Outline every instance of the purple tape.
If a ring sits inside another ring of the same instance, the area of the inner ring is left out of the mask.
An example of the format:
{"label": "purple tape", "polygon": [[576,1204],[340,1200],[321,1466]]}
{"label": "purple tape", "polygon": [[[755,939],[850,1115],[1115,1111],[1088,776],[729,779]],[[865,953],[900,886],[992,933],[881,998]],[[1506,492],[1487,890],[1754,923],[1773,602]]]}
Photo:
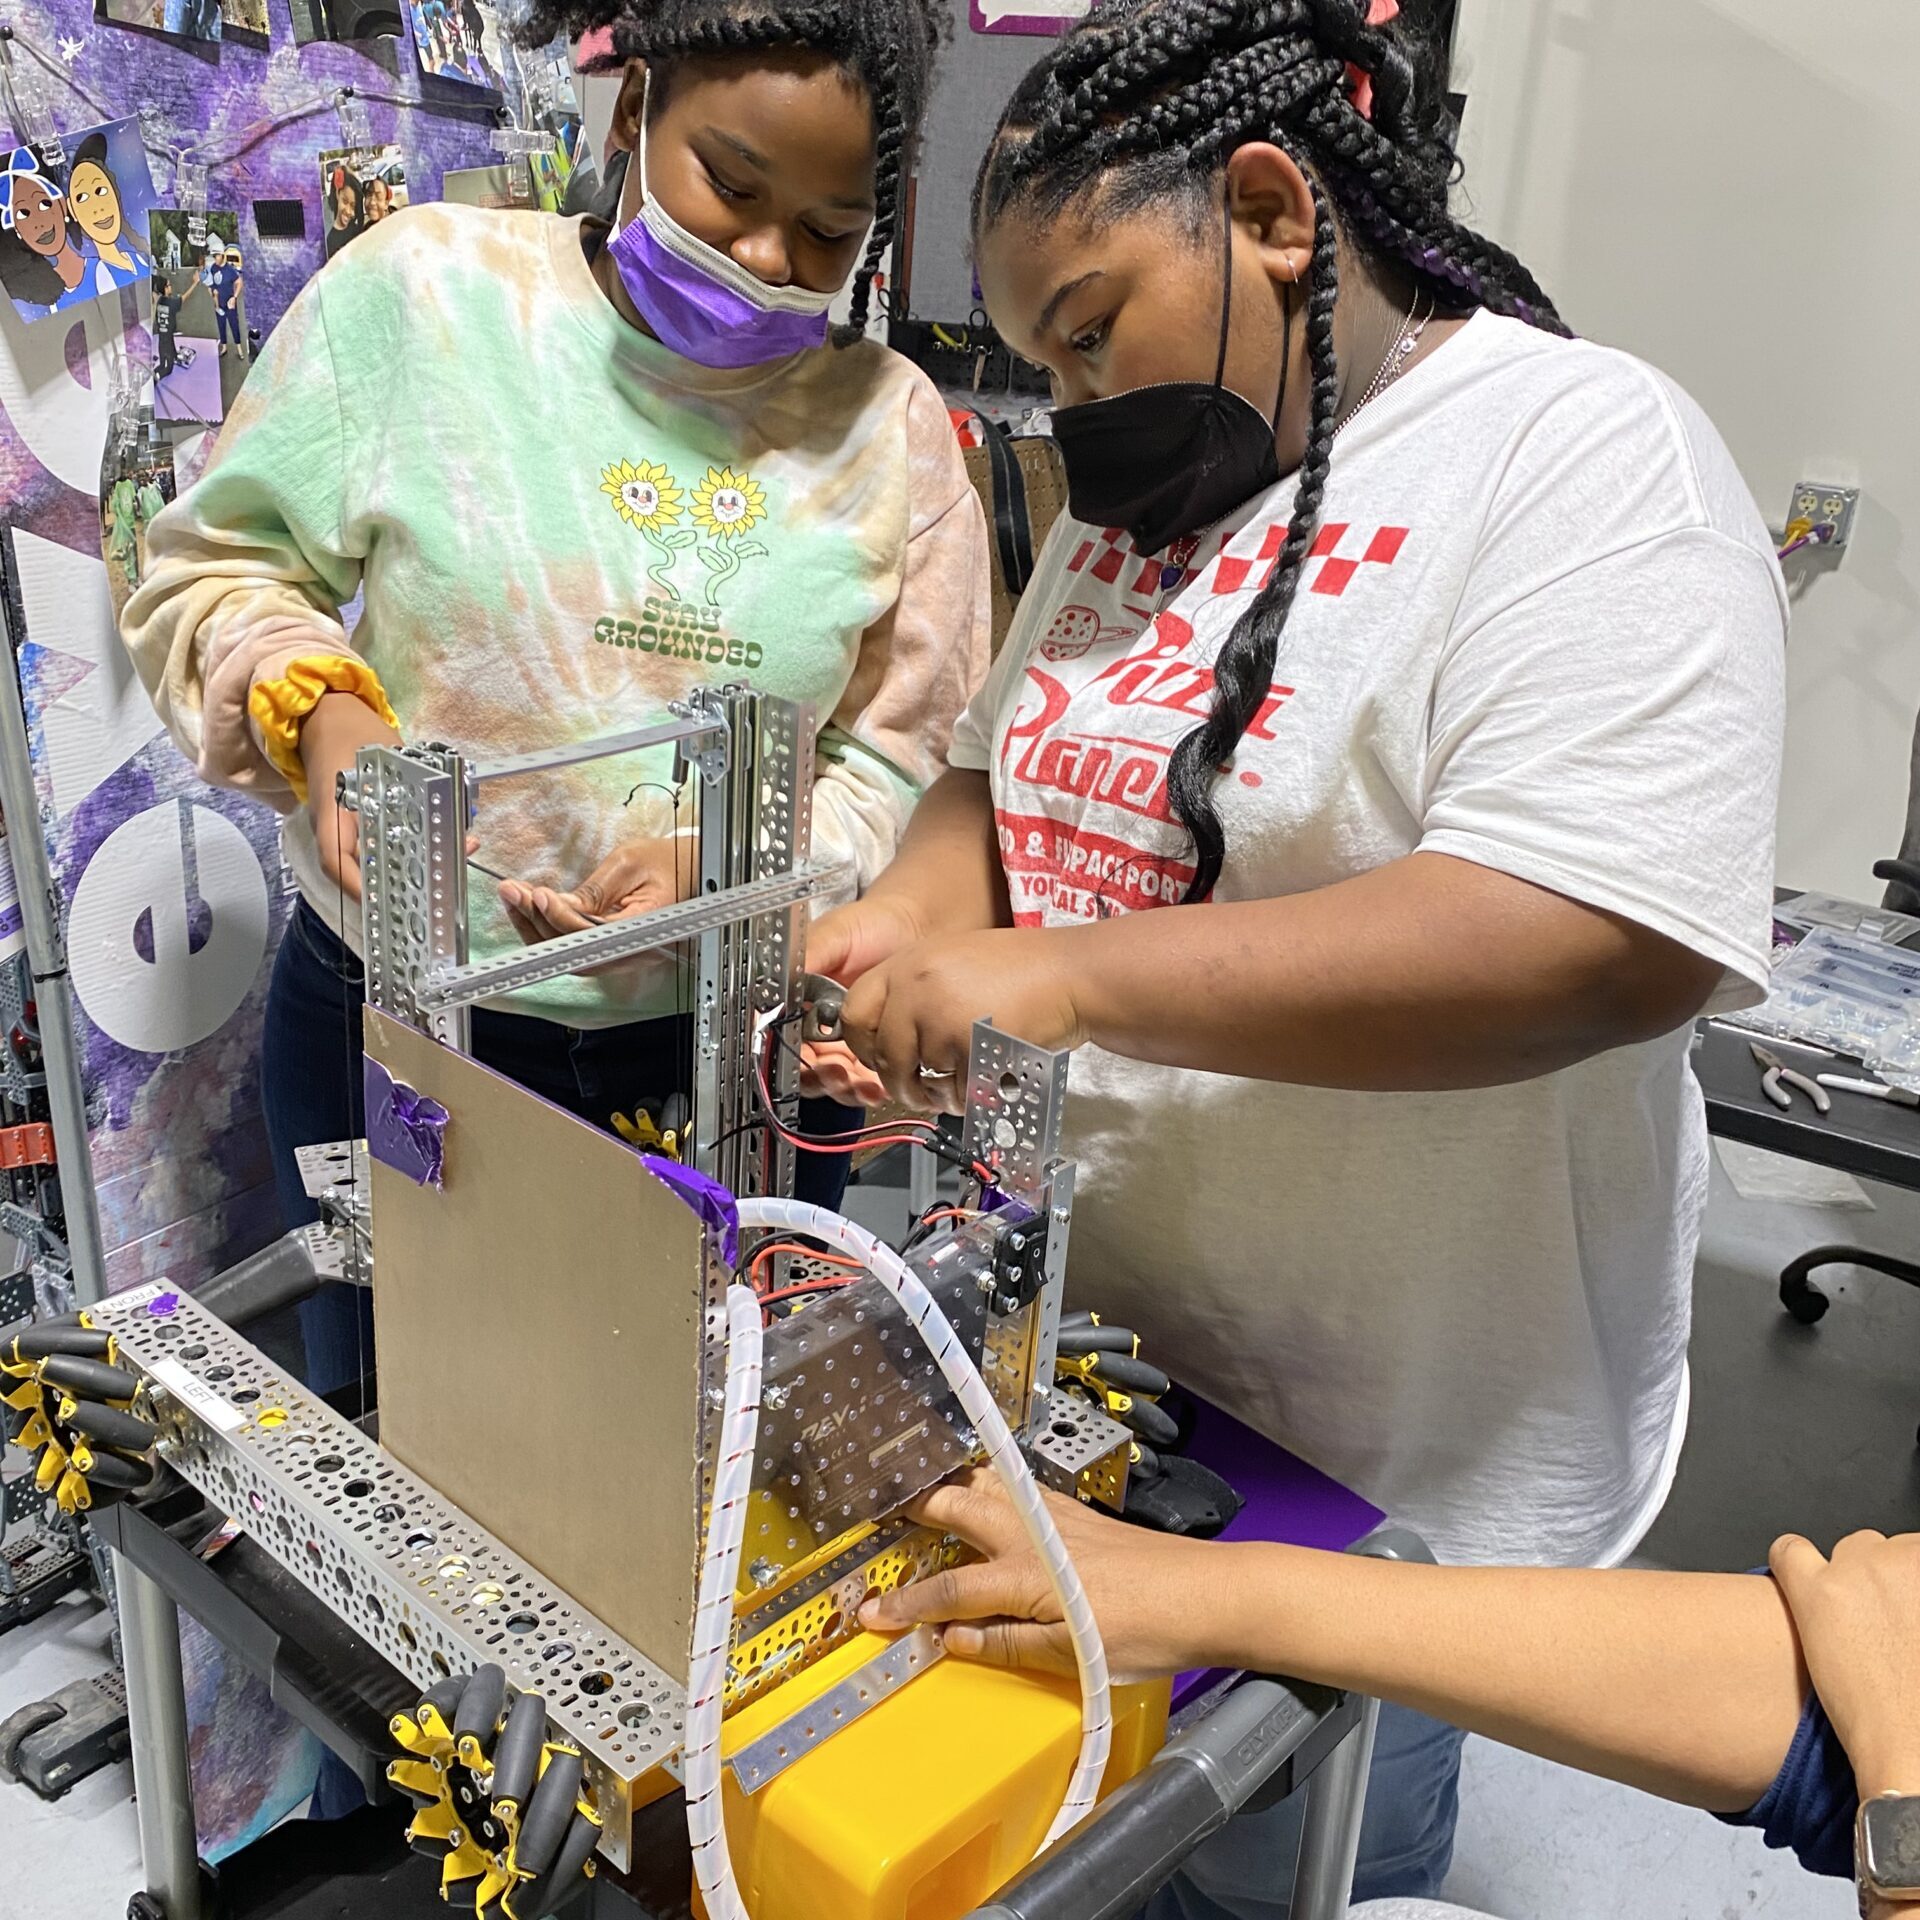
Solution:
{"label": "purple tape", "polygon": [[696,1211],[707,1225],[720,1233],[722,1254],[729,1267],[737,1266],[739,1255],[739,1228],[737,1203],[734,1196],[720,1183],[692,1168],[660,1155],[640,1155],[645,1168]]}
{"label": "purple tape", "polygon": [[370,1156],[419,1185],[439,1188],[443,1185],[445,1134],[450,1115],[442,1105],[395,1079],[371,1056],[363,1058],[363,1085],[367,1143]]}

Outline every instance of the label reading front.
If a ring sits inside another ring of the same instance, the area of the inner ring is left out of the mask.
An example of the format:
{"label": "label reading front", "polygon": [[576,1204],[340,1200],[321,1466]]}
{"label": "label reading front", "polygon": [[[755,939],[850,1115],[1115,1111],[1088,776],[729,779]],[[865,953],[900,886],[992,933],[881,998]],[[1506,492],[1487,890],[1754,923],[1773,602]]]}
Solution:
{"label": "label reading front", "polygon": [[179,1291],[170,1281],[162,1280],[143,1285],[133,1289],[111,1295],[103,1304],[123,1311],[147,1305],[165,1293]]}
{"label": "label reading front", "polygon": [[155,1362],[146,1369],[151,1377],[162,1384],[182,1403],[208,1424],[225,1433],[233,1432],[245,1424],[247,1416],[193,1375],[178,1361],[168,1359]]}

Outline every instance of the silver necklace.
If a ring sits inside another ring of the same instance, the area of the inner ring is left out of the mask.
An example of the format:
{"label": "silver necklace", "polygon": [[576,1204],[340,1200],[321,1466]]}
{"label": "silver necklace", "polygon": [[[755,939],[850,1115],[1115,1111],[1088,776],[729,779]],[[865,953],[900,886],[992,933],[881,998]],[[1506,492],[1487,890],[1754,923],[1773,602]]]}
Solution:
{"label": "silver necklace", "polygon": [[1394,383],[1403,371],[1418,345],[1435,308],[1430,297],[1423,312],[1418,304],[1403,320],[1395,339],[1357,405],[1348,416],[1348,422]]}

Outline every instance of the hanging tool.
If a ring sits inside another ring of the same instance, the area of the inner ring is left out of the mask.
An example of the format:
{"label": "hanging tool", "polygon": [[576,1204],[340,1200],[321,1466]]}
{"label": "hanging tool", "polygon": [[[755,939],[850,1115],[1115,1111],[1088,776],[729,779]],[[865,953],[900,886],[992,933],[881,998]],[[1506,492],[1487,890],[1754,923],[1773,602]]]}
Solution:
{"label": "hanging tool", "polygon": [[1775,1053],[1756,1042],[1750,1042],[1750,1050],[1755,1061],[1762,1069],[1762,1091],[1767,1099],[1782,1110],[1790,1110],[1792,1102],[1791,1089],[1797,1089],[1807,1095],[1818,1114],[1826,1115],[1831,1109],[1831,1098],[1825,1090],[1812,1079],[1787,1066]]}

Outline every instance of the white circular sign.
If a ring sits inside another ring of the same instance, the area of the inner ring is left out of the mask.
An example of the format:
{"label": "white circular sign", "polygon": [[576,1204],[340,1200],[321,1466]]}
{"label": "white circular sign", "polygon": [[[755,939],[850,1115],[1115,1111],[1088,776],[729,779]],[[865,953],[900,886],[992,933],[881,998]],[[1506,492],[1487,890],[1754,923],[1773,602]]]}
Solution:
{"label": "white circular sign", "polygon": [[267,884],[254,848],[237,825],[211,809],[178,800],[159,804],[122,824],[102,843],[80,877],[68,925],[68,961],[74,990],[87,1015],[114,1040],[135,1051],[161,1054],[192,1046],[217,1031],[237,1010],[256,978],[267,944],[271,912]]}

